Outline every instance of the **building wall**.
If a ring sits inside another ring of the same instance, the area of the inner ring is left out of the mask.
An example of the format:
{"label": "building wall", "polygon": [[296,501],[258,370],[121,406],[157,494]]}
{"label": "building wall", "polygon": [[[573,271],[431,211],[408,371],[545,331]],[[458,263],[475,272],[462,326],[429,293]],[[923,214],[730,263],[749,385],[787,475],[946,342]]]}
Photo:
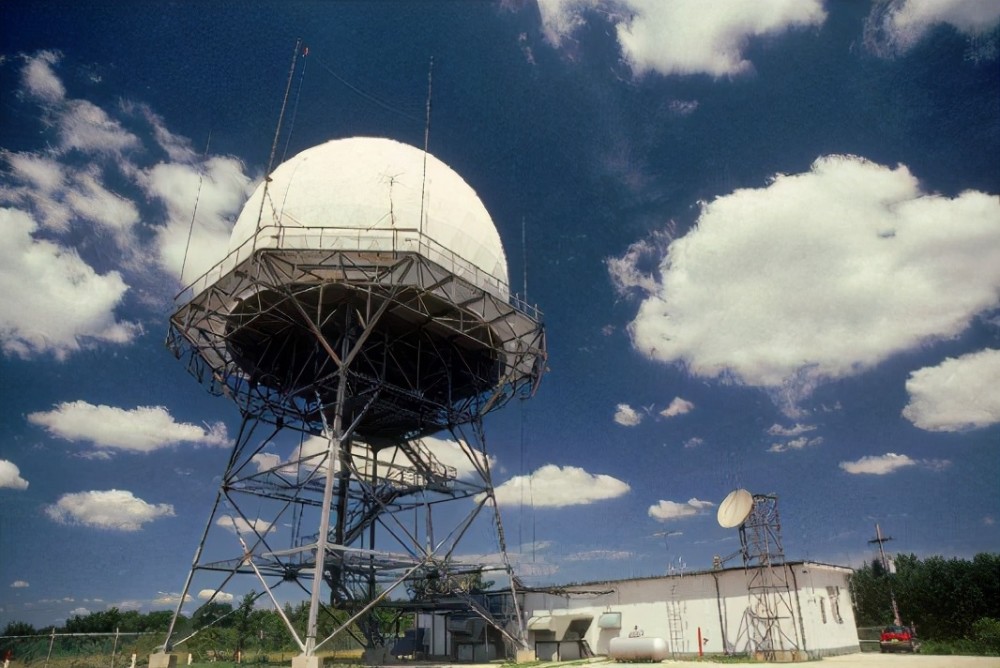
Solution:
{"label": "building wall", "polygon": [[[540,611],[549,611],[556,615],[571,613],[591,613],[594,619],[583,637],[596,654],[608,654],[610,639],[640,631],[646,636],[664,638],[673,654],[697,654],[699,629],[705,653],[749,652],[752,633],[747,615],[749,600],[745,570],[734,569],[564,587],[565,594],[530,592],[524,594],[524,617],[530,618]],[[785,565],[784,575],[790,590],[781,598],[791,609],[783,611],[780,629],[789,644],[814,656],[859,652],[855,621],[848,591],[849,569],[806,562]],[[621,612],[621,629],[599,629],[598,622],[601,614],[608,611]],[[528,643],[552,638],[551,633],[528,632]]]}

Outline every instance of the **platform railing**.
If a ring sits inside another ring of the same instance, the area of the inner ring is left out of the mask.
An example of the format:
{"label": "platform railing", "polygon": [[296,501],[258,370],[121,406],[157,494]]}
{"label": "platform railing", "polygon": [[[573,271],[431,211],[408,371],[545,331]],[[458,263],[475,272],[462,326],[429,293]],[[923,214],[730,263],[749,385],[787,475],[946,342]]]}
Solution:
{"label": "platform railing", "polygon": [[504,298],[518,310],[537,320],[540,316],[537,307],[530,305],[519,296],[511,293],[509,283],[491,274],[438,242],[417,228],[366,229],[341,227],[312,227],[273,225],[260,227],[256,232],[200,276],[185,286],[175,297],[176,304],[184,304],[217,282],[258,251],[263,249],[298,250],[322,250],[356,252],[415,253],[439,265],[447,271],[492,294]]}

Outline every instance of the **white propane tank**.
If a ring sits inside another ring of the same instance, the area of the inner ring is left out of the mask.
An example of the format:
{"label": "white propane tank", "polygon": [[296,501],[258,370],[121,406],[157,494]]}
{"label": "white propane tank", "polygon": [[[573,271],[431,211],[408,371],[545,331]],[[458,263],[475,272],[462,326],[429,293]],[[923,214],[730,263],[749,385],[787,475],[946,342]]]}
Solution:
{"label": "white propane tank", "polygon": [[667,658],[669,653],[666,641],[658,637],[617,637],[611,639],[609,645],[609,657],[617,661],[648,662],[659,662]]}

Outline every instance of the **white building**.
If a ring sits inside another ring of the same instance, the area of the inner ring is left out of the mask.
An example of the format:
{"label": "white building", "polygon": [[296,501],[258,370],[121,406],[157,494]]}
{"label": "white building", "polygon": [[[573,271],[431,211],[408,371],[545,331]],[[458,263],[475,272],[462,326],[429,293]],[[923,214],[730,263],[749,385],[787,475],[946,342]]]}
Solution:
{"label": "white building", "polygon": [[[759,636],[759,618],[754,632],[754,607],[761,607],[760,592],[750,595],[747,572],[740,567],[663,576],[586,583],[518,592],[529,647],[535,650],[538,660],[570,660],[594,654],[608,655],[611,638],[635,636],[663,639],[671,656],[697,656],[700,639],[705,654],[754,653]],[[798,650],[803,658],[860,652],[857,630],[848,587],[849,568],[799,560],[775,567],[783,586],[771,594],[780,598],[771,628],[772,648],[787,653]],[[421,615],[418,624],[425,629],[426,653],[458,660],[481,660],[502,655],[504,646],[501,635],[482,623],[469,622],[468,613],[445,612]],[[485,604],[496,612],[510,611],[509,591],[487,593]]]}

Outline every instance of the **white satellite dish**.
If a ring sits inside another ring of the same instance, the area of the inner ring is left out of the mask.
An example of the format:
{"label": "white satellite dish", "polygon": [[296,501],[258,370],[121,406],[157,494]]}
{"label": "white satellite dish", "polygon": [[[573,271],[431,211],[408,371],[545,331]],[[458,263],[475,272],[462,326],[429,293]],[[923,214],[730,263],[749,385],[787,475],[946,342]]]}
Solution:
{"label": "white satellite dish", "polygon": [[741,525],[746,519],[752,511],[754,503],[753,497],[746,489],[737,489],[733,491],[723,500],[718,509],[717,516],[718,523],[724,528],[732,528]]}

